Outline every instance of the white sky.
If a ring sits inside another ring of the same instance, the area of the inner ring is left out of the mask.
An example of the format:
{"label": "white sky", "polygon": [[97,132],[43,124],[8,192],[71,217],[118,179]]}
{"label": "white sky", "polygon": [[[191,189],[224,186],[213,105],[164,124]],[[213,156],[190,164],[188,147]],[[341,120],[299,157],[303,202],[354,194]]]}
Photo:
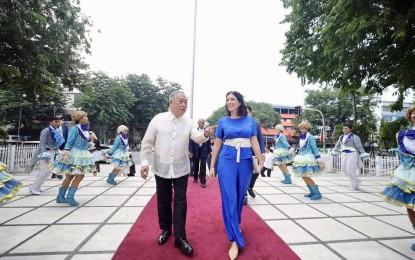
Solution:
{"label": "white sky", "polygon": [[[285,41],[285,33],[290,27],[286,24],[280,24],[286,12],[280,0],[198,0],[196,58],[193,118],[207,117],[216,109],[224,105],[226,92],[233,90],[241,92],[245,99],[292,106],[303,105],[305,87],[301,86],[300,81],[295,75],[290,75],[285,71],[285,67],[279,66],[281,56],[280,51]],[[185,92],[190,96],[192,71],[194,0],[81,0],[82,13],[90,17],[94,23],[92,30],[92,55],[85,58],[91,70],[102,70],[113,76],[124,76],[129,73],[148,75],[154,80],[159,76],[182,85]]]}

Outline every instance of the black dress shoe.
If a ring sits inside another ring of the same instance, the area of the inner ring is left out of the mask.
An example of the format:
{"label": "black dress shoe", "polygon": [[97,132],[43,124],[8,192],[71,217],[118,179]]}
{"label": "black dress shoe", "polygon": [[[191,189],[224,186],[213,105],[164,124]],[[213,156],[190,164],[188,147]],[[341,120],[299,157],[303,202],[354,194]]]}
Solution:
{"label": "black dress shoe", "polygon": [[201,186],[202,188],[206,188],[206,184],[204,183],[202,183]]}
{"label": "black dress shoe", "polygon": [[163,230],[158,240],[158,244],[161,245],[165,244],[168,240],[168,239],[172,234],[172,232],[170,231]]}
{"label": "black dress shoe", "polygon": [[186,239],[178,238],[176,238],[175,241],[174,245],[178,248],[180,248],[182,252],[189,255],[193,253],[193,249],[190,245]]}
{"label": "black dress shoe", "polygon": [[63,178],[63,176],[61,175],[57,175],[57,178],[60,180],[64,179]]}
{"label": "black dress shoe", "polygon": [[51,178],[53,179],[57,178],[57,174],[53,173],[52,174]]}
{"label": "black dress shoe", "polygon": [[248,192],[251,197],[254,198],[256,197],[256,195],[253,190],[254,189],[248,188]]}

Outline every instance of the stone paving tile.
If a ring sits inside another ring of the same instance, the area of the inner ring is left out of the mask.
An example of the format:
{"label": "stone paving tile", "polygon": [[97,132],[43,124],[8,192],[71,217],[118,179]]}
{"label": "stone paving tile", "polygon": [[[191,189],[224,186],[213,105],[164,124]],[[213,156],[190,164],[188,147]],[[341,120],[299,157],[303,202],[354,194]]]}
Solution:
{"label": "stone paving tile", "polygon": [[308,232],[298,225],[293,221],[289,220],[269,220],[265,222],[279,235],[286,243],[296,243],[313,242],[317,241],[316,239],[311,236]]}
{"label": "stone paving tile", "polygon": [[357,216],[361,216],[364,214],[362,213],[357,211],[349,208],[340,204],[332,203],[329,203],[325,204],[310,204],[310,206],[328,215],[329,216],[334,217]]}
{"label": "stone paving tile", "polygon": [[399,254],[376,242],[372,241],[365,242],[351,242],[333,243],[329,243],[328,246],[332,248],[340,254],[347,259],[355,259],[378,260],[392,260],[407,259],[407,258]]}
{"label": "stone paving tile", "polygon": [[0,208],[0,224],[10,220],[11,219],[23,214],[31,210],[33,210],[33,208]]}
{"label": "stone paving tile", "polygon": [[46,207],[42,208],[38,208],[23,215],[10,221],[5,223],[7,225],[40,224],[49,224],[54,222],[73,211],[77,208],[73,207],[65,207],[59,208]]}
{"label": "stone paving tile", "polygon": [[0,229],[0,242],[0,254],[1,254],[11,249],[17,245],[46,227],[46,226],[38,225],[40,226],[1,226]]}
{"label": "stone paving tile", "polygon": [[337,220],[361,232],[367,236],[374,238],[402,237],[414,236],[409,233],[385,223],[373,218],[369,217],[354,217],[352,218],[338,218]]}
{"label": "stone paving tile", "polygon": [[[249,204],[284,241],[303,259],[402,259],[415,258],[414,252],[409,248],[415,241],[413,237],[415,233],[407,217],[405,208],[385,203],[377,194],[384,189],[389,177],[362,177],[361,189],[357,191],[349,190],[348,178],[341,174],[326,173],[315,179],[323,194],[323,200],[312,201],[304,196],[308,191],[302,179],[292,175],[293,184],[285,185],[280,182],[283,178],[282,174],[277,170],[272,173],[272,178],[259,177],[254,189],[257,194],[256,198],[249,197]],[[117,247],[156,191],[154,176],[145,181],[140,177],[117,177],[118,185],[114,186],[106,184],[107,173],[113,169],[110,165],[102,165],[102,171],[98,177],[86,176],[75,198],[81,203],[80,207],[71,207],[66,204],[57,204],[55,201],[57,190],[61,182],[57,180],[47,180],[42,196],[30,196],[27,187],[35,178],[27,175],[15,176],[26,184],[14,199],[8,203],[0,204],[0,234],[7,234],[0,237],[0,259],[66,259],[71,251],[75,255],[70,259],[111,259]],[[59,240],[59,246],[50,248],[50,240]],[[73,234],[73,229],[82,230],[81,234]]]}
{"label": "stone paving tile", "polygon": [[26,253],[31,252],[35,253],[42,252],[59,252],[72,251],[88,236],[99,226],[97,225],[53,225],[21,245],[15,249],[10,253]]}
{"label": "stone paving tile", "polygon": [[125,206],[143,206],[147,205],[147,204],[152,197],[153,196],[133,196],[133,197],[129,199]]}
{"label": "stone paving tile", "polygon": [[298,245],[290,246],[290,247],[301,259],[314,260],[333,260],[342,259],[326,247],[324,245],[318,244],[313,244],[311,245]]}
{"label": "stone paving tile", "polygon": [[411,249],[411,245],[415,243],[415,239],[413,238],[408,239],[404,239],[400,238],[402,239],[384,240],[380,240],[379,242],[396,250],[409,257],[410,258],[415,259],[415,252]]}
{"label": "stone paving tile", "polygon": [[92,260],[90,259],[99,260],[111,260],[113,256],[113,254],[78,254],[74,256],[71,260]]}
{"label": "stone paving tile", "polygon": [[367,237],[357,232],[343,224],[333,219],[327,218],[321,218],[319,219],[302,219],[297,221],[301,226],[313,234],[321,240],[324,241],[349,240],[356,239],[363,239]]}
{"label": "stone paving tile", "polygon": [[141,213],[144,208],[145,207],[124,207],[120,209],[116,212],[116,214],[107,222],[110,223],[134,223],[137,219]]}
{"label": "stone paving tile", "polygon": [[279,194],[277,195],[262,195],[262,197],[266,200],[267,200],[272,204],[297,204],[302,202],[298,200],[287,194]]}
{"label": "stone paving tile", "polygon": [[53,254],[55,255],[45,255],[27,256],[15,256],[3,257],[0,259],[5,260],[63,260],[68,256],[66,255],[57,255]]}
{"label": "stone paving tile", "polygon": [[101,223],[111,215],[117,208],[118,207],[82,207],[77,210],[73,212],[58,222],[59,223]]}
{"label": "stone paving tile", "polygon": [[287,215],[288,215],[289,218],[297,219],[295,218],[314,218],[327,217],[327,215],[320,212],[307,205],[303,204],[302,204],[294,206],[292,205],[278,205],[277,208]]}
{"label": "stone paving tile", "polygon": [[128,232],[131,228],[132,224],[124,224],[122,225],[106,225],[100,228],[98,232],[82,247],[80,251],[93,251],[116,250]]}

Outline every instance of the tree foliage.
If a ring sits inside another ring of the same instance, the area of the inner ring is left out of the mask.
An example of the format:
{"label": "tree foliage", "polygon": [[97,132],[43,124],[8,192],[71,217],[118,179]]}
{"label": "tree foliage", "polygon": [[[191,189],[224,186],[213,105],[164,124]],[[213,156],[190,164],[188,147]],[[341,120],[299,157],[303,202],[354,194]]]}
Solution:
{"label": "tree foliage", "polygon": [[[34,1],[12,0],[5,0],[0,2],[0,89],[12,92],[19,92],[27,95],[27,100],[32,103],[38,102],[43,103],[49,102],[54,98],[58,98],[62,86],[68,88],[82,88],[83,75],[82,70],[87,68],[81,56],[83,52],[89,53],[90,43],[88,36],[88,29],[91,24],[88,18],[81,13],[78,3],[73,0],[42,0]],[[20,101],[20,99],[10,99],[11,103]],[[40,96],[36,100],[36,95]]]}
{"label": "tree foliage", "polygon": [[386,88],[393,87],[397,96],[396,104],[391,108],[395,110],[401,110],[403,101],[408,89],[415,89],[415,75],[413,71],[415,64],[415,2],[411,0],[369,0],[365,1],[355,0],[346,1],[330,0],[282,0],[285,8],[289,8],[291,12],[285,17],[283,23],[290,23],[290,29],[286,34],[286,40],[285,47],[282,51],[283,56],[281,64],[286,66],[289,73],[295,72],[304,82],[326,84],[350,93],[364,87],[366,92],[377,93],[383,93]]}
{"label": "tree foliage", "polygon": [[176,83],[168,81],[160,77],[156,80],[156,84],[152,83],[151,79],[145,74],[140,75],[130,74],[125,79],[126,83],[134,95],[135,99],[130,111],[133,116],[129,122],[133,124],[148,124],[156,114],[167,111],[169,94],[175,90],[181,89],[180,85]]}
{"label": "tree foliage", "polygon": [[75,105],[88,113],[88,117],[92,126],[99,129],[99,136],[102,136],[106,141],[106,132],[109,128],[113,129],[122,124],[128,124],[129,120],[133,117],[130,111],[131,107],[135,100],[135,98],[131,90],[123,79],[116,78],[112,78],[102,72],[98,72],[90,74],[90,78],[82,95]]}
{"label": "tree foliage", "polygon": [[[278,112],[273,109],[271,104],[263,102],[249,101],[245,103],[252,108],[253,112],[253,117],[256,121],[260,122],[263,127],[268,128],[272,128],[277,124],[281,122],[281,118]],[[207,122],[211,125],[216,125],[217,123],[222,117],[227,116],[227,111],[225,105],[213,111],[212,115],[207,118]]]}
{"label": "tree foliage", "polygon": [[379,131],[379,139],[381,147],[385,149],[395,148],[397,146],[396,135],[398,132],[406,128],[409,124],[406,118],[400,118],[392,122],[387,122],[383,120],[382,119]]}
{"label": "tree foliage", "polygon": [[[325,124],[333,128],[333,126],[338,125],[342,126],[345,123],[351,123],[353,120],[353,107],[351,95],[347,95],[336,89],[323,88],[318,90],[306,90],[307,96],[304,101],[305,107],[302,118],[303,120],[307,120],[314,126],[313,130],[314,134],[318,134],[317,126],[322,126],[322,121],[321,116],[318,112],[307,110],[306,107],[321,110],[325,118]],[[375,132],[377,120],[374,110],[380,99],[372,95],[366,95],[359,91],[357,91],[355,96],[357,105],[356,106],[356,125],[354,125],[354,130],[363,140],[367,140],[369,134]],[[342,133],[336,129],[337,134]]]}

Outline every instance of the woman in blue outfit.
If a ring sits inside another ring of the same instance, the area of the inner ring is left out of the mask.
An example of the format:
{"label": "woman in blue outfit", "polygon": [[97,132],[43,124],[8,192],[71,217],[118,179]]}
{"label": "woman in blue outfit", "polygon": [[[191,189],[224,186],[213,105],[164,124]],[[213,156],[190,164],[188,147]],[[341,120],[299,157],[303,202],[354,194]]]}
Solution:
{"label": "woman in blue outfit", "polygon": [[133,164],[130,158],[130,153],[128,152],[129,148],[128,138],[127,133],[128,135],[128,127],[124,125],[120,125],[117,130],[118,136],[114,139],[114,144],[111,148],[106,151],[106,156],[111,163],[114,167],[114,168],[107,178],[107,183],[114,185],[116,185],[115,177],[124,169],[129,167]]}
{"label": "woman in blue outfit", "polygon": [[[73,198],[76,192],[80,183],[83,179],[85,173],[93,172],[95,169],[95,164],[93,160],[93,155],[88,151],[93,145],[90,139],[87,125],[88,121],[87,113],[82,111],[77,111],[72,114],[72,120],[76,125],[71,128],[68,133],[68,139],[62,152],[58,157],[56,161],[53,162],[52,167],[55,173],[60,174],[66,174],[65,178],[60,188],[56,201],[58,203],[67,203],[73,206],[77,206],[80,204]],[[67,197],[65,198],[66,191],[68,191]]]}
{"label": "woman in blue outfit", "polygon": [[7,172],[7,165],[3,163],[0,160],[0,203],[4,201],[9,200],[14,197],[22,185],[23,184],[12,177],[14,176],[8,173]]}
{"label": "woman in blue outfit", "polygon": [[[384,190],[381,195],[386,201],[398,206],[403,206],[407,208],[407,212],[410,222],[415,230],[415,214],[414,210],[415,206],[415,106],[413,105],[407,109],[406,117],[409,121],[411,125],[409,129],[399,132],[397,136],[399,151],[400,164],[393,173],[393,177]],[[412,244],[411,248],[415,251],[415,244]]]}
{"label": "woman in blue outfit", "polygon": [[302,177],[307,186],[311,193],[303,196],[308,197],[312,200],[318,200],[323,197],[319,191],[318,187],[315,183],[311,178],[312,176],[316,176],[322,173],[319,164],[320,160],[320,156],[317,148],[316,141],[314,137],[310,135],[309,131],[311,128],[311,124],[306,121],[302,121],[298,126],[300,130],[301,134],[300,133],[299,151],[297,155],[295,156],[293,164],[293,171],[297,176]]}
{"label": "woman in blue outfit", "polygon": [[283,135],[284,127],[280,124],[279,124],[275,126],[275,129],[277,133],[275,137],[274,154],[274,164],[276,164],[284,175],[284,180],[280,182],[286,184],[290,184],[292,183],[291,179],[291,175],[289,172],[287,167],[287,163],[291,163],[293,160],[293,156],[291,152],[291,147],[288,142],[284,134]]}
{"label": "woman in blue outfit", "polygon": [[223,218],[227,235],[232,244],[229,250],[229,255],[230,259],[236,259],[238,255],[239,247],[244,247],[245,242],[240,229],[242,209],[245,195],[249,186],[252,175],[252,149],[259,160],[262,167],[264,161],[256,135],[256,124],[253,118],[247,115],[247,110],[242,96],[239,92],[231,91],[226,94],[226,108],[228,116],[219,120],[216,132],[216,138],[211,158],[210,177],[215,181],[215,166],[218,159],[217,169],[222,199],[222,208]]}

